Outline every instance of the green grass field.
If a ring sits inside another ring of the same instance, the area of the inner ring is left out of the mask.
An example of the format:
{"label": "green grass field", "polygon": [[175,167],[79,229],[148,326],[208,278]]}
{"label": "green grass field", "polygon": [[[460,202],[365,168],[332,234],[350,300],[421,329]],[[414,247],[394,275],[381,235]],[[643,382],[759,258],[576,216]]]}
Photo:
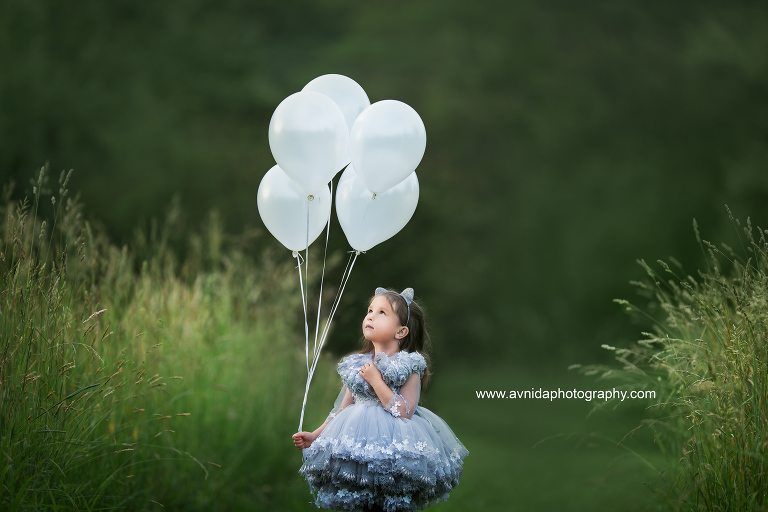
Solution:
{"label": "green grass field", "polygon": [[[78,215],[77,203],[66,201],[66,180],[62,173],[55,217],[43,224],[38,217],[39,192],[33,203],[7,204],[2,259],[0,401],[0,504],[4,510],[315,510],[307,484],[300,476],[301,456],[290,437],[297,430],[306,378],[297,276],[290,255],[265,253],[256,259],[245,251],[246,237],[225,237],[214,213],[199,231],[183,234],[191,240],[191,252],[180,262],[169,248],[178,216],[173,212],[149,234],[138,234],[135,246],[117,248]],[[546,389],[610,389],[611,385],[547,362],[495,361],[479,365],[438,357],[433,379],[422,395],[421,405],[442,416],[469,450],[462,481],[447,502],[434,508],[448,510],[655,510],[665,504],[666,463],[647,426],[624,438],[650,416],[647,402],[626,403],[590,413],[596,403],[582,400],[479,399],[475,391]],[[340,387],[332,336],[313,379],[303,429],[312,430],[324,420]],[[440,340],[435,340],[434,354],[440,355]]]}

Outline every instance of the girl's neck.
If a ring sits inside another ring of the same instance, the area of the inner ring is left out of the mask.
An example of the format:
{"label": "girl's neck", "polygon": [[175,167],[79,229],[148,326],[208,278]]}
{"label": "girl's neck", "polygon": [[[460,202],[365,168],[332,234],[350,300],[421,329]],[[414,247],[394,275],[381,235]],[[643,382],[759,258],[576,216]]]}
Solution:
{"label": "girl's neck", "polygon": [[396,340],[393,344],[379,345],[374,343],[374,358],[377,353],[381,352],[390,357],[400,351],[399,342],[398,344]]}

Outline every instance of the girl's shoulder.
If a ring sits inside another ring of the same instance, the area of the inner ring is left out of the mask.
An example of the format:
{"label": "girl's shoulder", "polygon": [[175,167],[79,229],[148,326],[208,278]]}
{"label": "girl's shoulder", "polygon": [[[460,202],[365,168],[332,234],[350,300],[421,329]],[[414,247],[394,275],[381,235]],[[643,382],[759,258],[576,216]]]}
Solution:
{"label": "girl's shoulder", "polygon": [[424,357],[420,352],[409,352],[401,351],[394,355],[399,355],[401,363],[409,367],[412,372],[419,373],[420,377],[423,374],[427,367],[426,359]]}
{"label": "girl's shoulder", "polygon": [[421,378],[426,370],[427,366],[425,358],[419,352],[412,352],[400,351],[389,357],[383,353],[377,353],[374,363],[381,372],[385,380],[392,385],[399,386],[403,385],[413,373],[417,373]]}

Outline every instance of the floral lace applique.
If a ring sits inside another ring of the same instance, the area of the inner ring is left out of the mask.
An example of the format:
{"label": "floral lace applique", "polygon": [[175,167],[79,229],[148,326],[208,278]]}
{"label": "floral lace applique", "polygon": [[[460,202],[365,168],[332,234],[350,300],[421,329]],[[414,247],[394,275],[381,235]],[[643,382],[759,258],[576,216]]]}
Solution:
{"label": "floral lace applique", "polygon": [[399,418],[403,414],[407,415],[410,414],[410,405],[406,399],[402,395],[395,393],[389,402],[383,407],[394,416]]}
{"label": "floral lace applique", "polygon": [[400,351],[389,357],[383,353],[377,353],[375,363],[377,367],[381,372],[384,380],[390,387],[401,387],[408,379],[412,373],[417,373],[421,378],[426,370],[426,362],[423,356],[417,352],[410,352]]}

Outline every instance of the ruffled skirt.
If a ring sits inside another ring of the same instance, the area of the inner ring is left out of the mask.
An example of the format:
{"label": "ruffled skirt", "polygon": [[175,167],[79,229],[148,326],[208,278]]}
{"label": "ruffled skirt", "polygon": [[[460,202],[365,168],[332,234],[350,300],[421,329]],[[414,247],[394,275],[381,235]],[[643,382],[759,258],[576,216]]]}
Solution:
{"label": "ruffled skirt", "polygon": [[339,413],[308,448],[303,450],[303,465],[299,471],[307,480],[318,508],[354,511],[377,504],[387,511],[416,511],[446,500],[460,481],[464,458],[469,452],[442,419],[424,407],[418,406],[411,419],[395,418],[377,402],[351,404]]}

